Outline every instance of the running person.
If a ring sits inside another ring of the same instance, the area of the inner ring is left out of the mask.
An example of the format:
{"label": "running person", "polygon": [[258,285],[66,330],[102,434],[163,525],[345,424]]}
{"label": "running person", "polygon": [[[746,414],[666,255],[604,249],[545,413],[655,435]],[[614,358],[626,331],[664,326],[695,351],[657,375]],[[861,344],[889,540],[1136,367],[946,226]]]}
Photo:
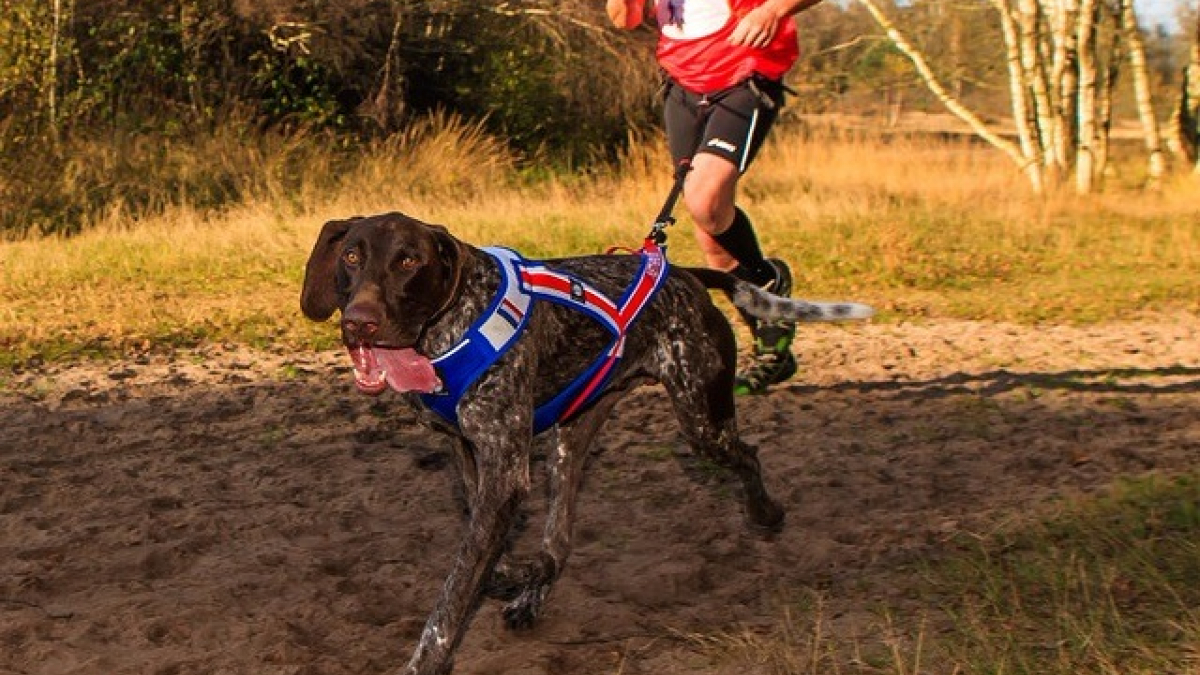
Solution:
{"label": "running person", "polygon": [[[707,264],[786,297],[792,292],[792,273],[784,261],[763,256],[752,222],[736,204],[737,184],[763,143],[784,101],[783,77],[798,58],[798,41],[792,16],[816,4],[821,0],[650,0],[660,33],[655,57],[667,76],[664,98],[664,119],[669,148],[676,164],[691,159],[683,197]],[[737,393],[758,393],[795,375],[798,366],[790,347],[796,331],[794,322],[760,322],[742,313],[754,336],[754,363],[737,377]],[[606,0],[608,16],[618,28],[631,29],[641,25],[648,0]]]}

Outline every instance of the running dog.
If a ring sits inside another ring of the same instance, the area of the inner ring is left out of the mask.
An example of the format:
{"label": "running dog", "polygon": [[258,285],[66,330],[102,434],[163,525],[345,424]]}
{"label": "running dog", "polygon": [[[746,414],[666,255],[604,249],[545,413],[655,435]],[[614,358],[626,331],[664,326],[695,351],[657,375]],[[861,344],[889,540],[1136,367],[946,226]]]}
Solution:
{"label": "running dog", "polygon": [[[651,244],[638,255],[602,255],[531,262],[506,249],[480,249],[456,239],[444,228],[397,213],[332,221],[324,225],[307,264],[300,305],[306,317],[323,322],[340,309],[342,339],[353,361],[356,386],[368,395],[390,389],[410,395],[433,427],[451,436],[468,503],[469,523],[452,567],[405,672],[416,675],[448,673],[471,618],[486,596],[504,601],[503,616],[509,628],[525,627],[536,620],[570,553],[572,516],[591,440],[619,399],[638,385],[655,381],[664,387],[690,448],[738,475],[748,525],[770,533],[782,527],[785,512],[764,486],[756,449],[738,438],[733,391],[737,343],[731,325],[710,297],[709,290],[723,290],[739,309],[764,320],[818,321],[868,318],[873,310],[857,303],[815,303],[777,297],[716,270],[668,266],[661,250]],[[549,510],[541,552],[533,560],[506,560],[504,543],[530,485],[531,443],[544,430],[557,434],[548,458]]]}

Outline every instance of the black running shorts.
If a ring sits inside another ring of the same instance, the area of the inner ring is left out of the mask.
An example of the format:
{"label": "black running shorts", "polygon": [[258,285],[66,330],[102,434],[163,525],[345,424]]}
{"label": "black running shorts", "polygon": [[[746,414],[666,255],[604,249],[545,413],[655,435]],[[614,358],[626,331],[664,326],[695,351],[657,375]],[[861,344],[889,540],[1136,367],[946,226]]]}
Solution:
{"label": "black running shorts", "polygon": [[702,95],[691,92],[668,79],[664,96],[664,118],[669,148],[676,166],[682,159],[689,159],[701,152],[715,154],[732,162],[742,174],[755,157],[784,102],[784,88],[781,82],[759,78],[755,78],[721,91]]}

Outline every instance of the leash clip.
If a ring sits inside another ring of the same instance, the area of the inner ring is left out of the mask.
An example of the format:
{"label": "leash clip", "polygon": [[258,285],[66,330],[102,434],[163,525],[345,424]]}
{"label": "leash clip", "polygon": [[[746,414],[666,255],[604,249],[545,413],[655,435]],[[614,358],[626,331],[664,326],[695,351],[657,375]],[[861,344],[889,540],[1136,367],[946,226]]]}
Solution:
{"label": "leash clip", "polygon": [[667,237],[666,228],[675,223],[675,218],[668,216],[665,220],[661,220],[654,223],[646,238],[647,242],[651,242],[660,247],[666,243]]}

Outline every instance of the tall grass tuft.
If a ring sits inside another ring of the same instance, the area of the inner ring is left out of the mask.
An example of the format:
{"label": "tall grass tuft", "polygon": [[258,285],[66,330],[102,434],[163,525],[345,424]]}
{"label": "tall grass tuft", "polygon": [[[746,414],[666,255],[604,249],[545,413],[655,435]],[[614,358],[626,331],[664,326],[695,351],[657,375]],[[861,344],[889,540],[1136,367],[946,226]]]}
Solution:
{"label": "tall grass tuft", "polygon": [[[215,142],[209,154],[214,165],[254,177],[235,183],[249,195],[218,213],[189,205],[166,208],[160,213],[133,218],[124,212],[121,199],[74,237],[29,237],[0,245],[0,345],[10,360],[36,355],[53,358],[105,353],[150,345],[183,346],[210,339],[243,341],[255,344],[324,344],[317,331],[298,319],[295,308],[304,259],[322,220],[397,208],[420,212],[422,203],[461,201],[458,208],[485,194],[505,193],[514,174],[512,157],[477,127],[447,116],[435,116],[401,136],[368,147],[350,168],[337,152],[319,151],[313,139],[292,138],[288,144],[268,150],[262,144],[239,148]],[[172,159],[183,168],[196,159],[189,155]]]}

